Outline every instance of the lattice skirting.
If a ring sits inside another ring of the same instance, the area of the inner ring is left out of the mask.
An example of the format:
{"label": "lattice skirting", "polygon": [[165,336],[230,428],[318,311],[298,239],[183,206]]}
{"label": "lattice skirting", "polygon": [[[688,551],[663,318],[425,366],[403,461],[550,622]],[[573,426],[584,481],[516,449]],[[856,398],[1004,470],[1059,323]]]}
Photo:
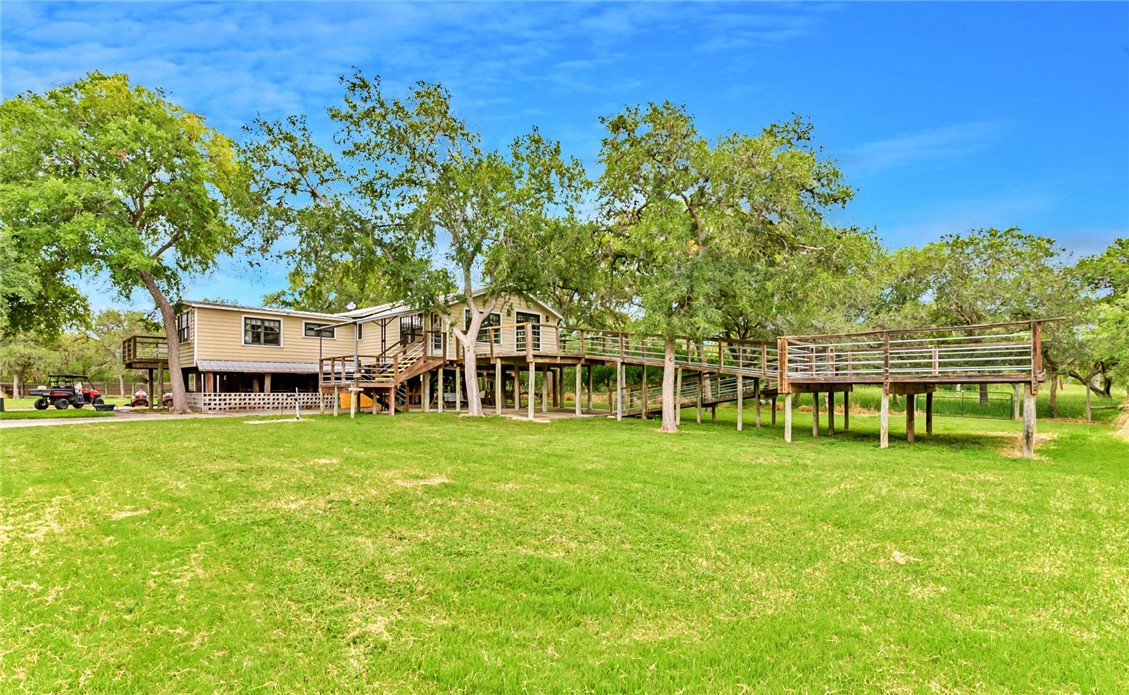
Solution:
{"label": "lattice skirting", "polygon": [[189,409],[202,412],[231,411],[270,411],[293,410],[297,401],[302,409],[310,409],[319,408],[323,398],[326,406],[332,405],[332,396],[315,393],[191,393],[187,394]]}

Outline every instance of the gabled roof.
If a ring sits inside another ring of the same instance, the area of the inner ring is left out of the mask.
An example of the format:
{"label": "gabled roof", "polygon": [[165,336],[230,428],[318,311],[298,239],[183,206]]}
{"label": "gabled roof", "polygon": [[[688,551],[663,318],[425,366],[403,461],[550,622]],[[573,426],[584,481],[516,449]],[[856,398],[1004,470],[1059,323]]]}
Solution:
{"label": "gabled roof", "polygon": [[203,301],[189,300],[184,300],[179,303],[184,306],[197,307],[222,310],[228,310],[244,312],[266,313],[292,316],[317,318],[333,320],[339,320],[341,315],[328,313],[292,310],[267,307],[259,307]]}
{"label": "gabled roof", "polygon": [[[185,306],[246,312],[264,313],[288,316],[316,318],[328,320],[338,325],[350,323],[362,323],[390,318],[418,310],[404,302],[395,302],[359,308],[344,312],[336,313],[310,312],[264,307],[256,307],[204,301],[185,300],[180,303]],[[538,303],[558,319],[563,319],[563,315],[550,305],[535,297],[526,294],[527,298]],[[453,293],[439,297],[440,304],[452,305],[463,295]],[[478,297],[487,291],[483,288],[473,290],[473,296]]]}

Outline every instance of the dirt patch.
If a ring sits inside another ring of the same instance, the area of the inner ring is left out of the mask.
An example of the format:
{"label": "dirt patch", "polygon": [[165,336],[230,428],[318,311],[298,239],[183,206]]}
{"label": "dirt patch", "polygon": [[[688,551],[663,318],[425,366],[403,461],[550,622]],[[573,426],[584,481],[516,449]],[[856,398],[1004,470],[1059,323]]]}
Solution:
{"label": "dirt patch", "polygon": [[115,520],[119,520],[135,516],[144,515],[149,513],[150,509],[124,509],[110,515],[110,519]]}
{"label": "dirt patch", "polygon": [[[1000,439],[999,450],[1005,456],[1011,458],[1023,458],[1022,445],[1022,435],[1016,435],[1015,433],[1001,432],[982,432],[981,435]],[[1037,433],[1035,437],[1035,447],[1036,449],[1041,445],[1054,440],[1058,437],[1057,433]]]}
{"label": "dirt patch", "polygon": [[396,484],[403,487],[412,488],[424,486],[437,486],[453,482],[444,476],[440,475],[425,479],[413,480],[397,480]]}
{"label": "dirt patch", "polygon": [[1125,440],[1129,441],[1129,398],[1122,404],[1120,413],[1114,422],[1115,435]]}
{"label": "dirt patch", "polygon": [[291,418],[289,419],[257,420],[251,420],[245,421],[245,424],[254,425],[266,424],[287,423],[308,422],[311,420],[299,420]]}

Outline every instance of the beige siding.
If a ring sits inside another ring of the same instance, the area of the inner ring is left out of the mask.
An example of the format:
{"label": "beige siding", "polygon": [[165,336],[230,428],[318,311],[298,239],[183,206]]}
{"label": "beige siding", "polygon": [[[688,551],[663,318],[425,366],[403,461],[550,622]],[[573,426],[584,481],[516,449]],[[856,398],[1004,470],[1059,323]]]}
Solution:
{"label": "beige siding", "polygon": [[[319,339],[304,337],[303,323],[307,321],[335,323],[335,319],[323,319],[276,314],[266,311],[204,307],[194,307],[195,341],[179,345],[185,366],[193,365],[195,360],[232,360],[298,362],[316,362],[319,356]],[[557,351],[557,318],[545,307],[536,302],[515,297],[500,301],[495,311],[501,314],[503,347],[512,352],[516,343],[516,314],[520,311],[539,315],[542,324],[540,353],[551,353]],[[400,341],[400,316],[386,319],[382,341],[381,321],[365,322],[356,350],[359,355],[370,356],[380,355],[385,349],[392,351]],[[281,346],[244,345],[244,319],[249,317],[273,319],[281,322]],[[335,339],[323,339],[323,357],[352,355],[354,351],[354,326],[337,326]],[[464,326],[465,303],[452,307],[450,316],[452,325]],[[446,342],[448,358],[455,359],[456,352],[454,336],[448,335]],[[424,331],[432,330],[430,321],[424,321]]]}
{"label": "beige siding", "polygon": [[[316,362],[319,355],[319,338],[304,337],[303,322],[310,321],[324,323],[334,323],[332,319],[307,318],[236,309],[217,309],[206,307],[196,307],[198,323],[196,330],[197,341],[196,358],[200,360],[234,360],[300,362]],[[245,317],[265,318],[281,321],[281,346],[243,345],[243,326]],[[353,326],[338,326],[335,330],[335,338],[322,340],[324,356],[351,354],[353,350]]]}
{"label": "beige siding", "polygon": [[[558,348],[558,334],[556,327],[559,319],[542,304],[519,297],[511,297],[500,300],[494,311],[500,314],[502,329],[502,351],[513,351],[517,341],[517,331],[522,329],[516,326],[518,312],[540,315],[541,332],[539,353],[555,353]],[[461,327],[465,325],[465,317],[466,303],[460,303],[452,308],[451,321]],[[455,340],[452,336],[448,341],[448,354],[452,359],[456,353]]]}

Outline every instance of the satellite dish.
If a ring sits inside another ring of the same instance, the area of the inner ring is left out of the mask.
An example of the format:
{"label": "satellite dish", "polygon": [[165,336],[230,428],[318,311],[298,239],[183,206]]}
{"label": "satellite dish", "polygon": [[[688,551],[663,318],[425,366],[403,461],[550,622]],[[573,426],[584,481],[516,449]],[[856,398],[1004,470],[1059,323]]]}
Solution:
{"label": "satellite dish", "polygon": [[347,310],[351,311],[355,309],[357,305],[353,302],[349,302],[346,306]]}

